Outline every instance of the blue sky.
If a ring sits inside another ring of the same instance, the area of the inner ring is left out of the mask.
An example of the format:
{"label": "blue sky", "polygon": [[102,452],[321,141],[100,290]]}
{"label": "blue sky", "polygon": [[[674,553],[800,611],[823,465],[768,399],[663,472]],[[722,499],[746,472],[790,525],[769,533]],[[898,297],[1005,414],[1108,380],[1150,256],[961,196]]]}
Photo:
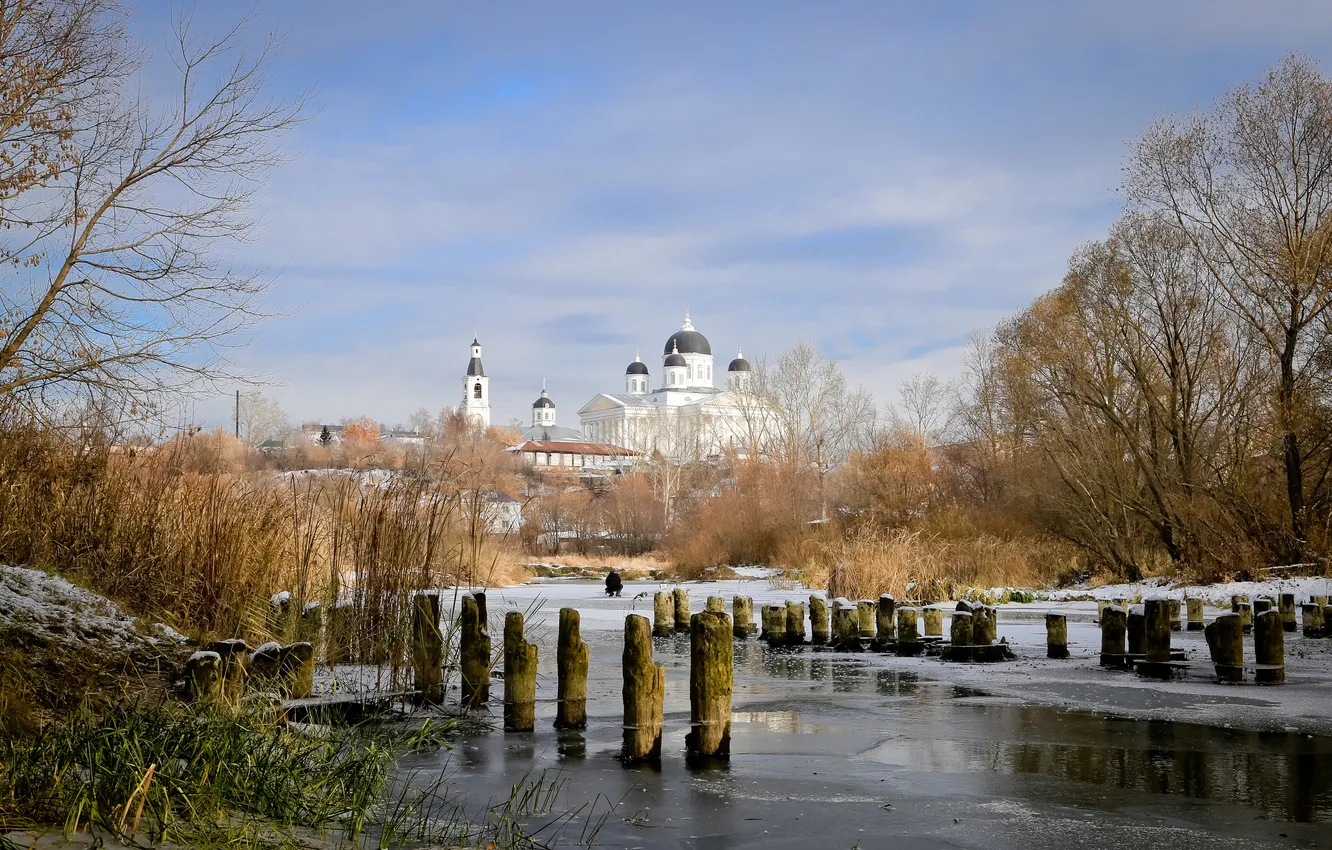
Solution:
{"label": "blue sky", "polygon": [[[296,159],[272,179],[261,198],[262,236],[241,258],[273,269],[272,319],[238,359],[265,374],[293,421],[368,415],[390,424],[458,402],[471,334],[479,334],[493,393],[495,423],[524,420],[544,378],[567,426],[594,392],[622,390],[624,368],[639,347],[657,376],[661,346],[688,309],[723,364],[740,344],[748,355],[774,354],[803,338],[812,339],[887,405],[904,375],[921,370],[951,376],[968,333],[996,323],[1057,283],[1076,244],[1102,235],[1118,211],[1117,187],[1128,144],[1159,114],[1199,108],[1297,50],[1332,68],[1332,5],[1324,3],[889,3],[582,3],[284,2],[262,3],[250,34],[287,33],[271,79],[279,94],[313,89],[317,113],[286,142]],[[148,1],[135,26],[157,44],[166,28],[167,6]],[[198,10],[197,25],[217,28],[244,7],[220,2]],[[203,421],[224,422],[225,401],[199,405]]]}

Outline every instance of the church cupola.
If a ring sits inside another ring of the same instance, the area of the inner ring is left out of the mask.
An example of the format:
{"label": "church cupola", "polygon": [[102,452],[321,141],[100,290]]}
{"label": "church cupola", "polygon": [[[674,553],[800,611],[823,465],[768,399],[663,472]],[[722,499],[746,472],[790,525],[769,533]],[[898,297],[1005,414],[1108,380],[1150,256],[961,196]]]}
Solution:
{"label": "church cupola", "polygon": [[667,341],[663,352],[665,356],[663,367],[670,366],[665,361],[674,356],[683,359],[683,379],[672,385],[669,374],[665,376],[663,387],[668,388],[712,388],[713,357],[709,341],[702,333],[696,330],[692,324],[688,310],[686,310],[684,323]]}
{"label": "church cupola", "polygon": [[532,405],[532,427],[556,427],[556,404],[549,398],[543,379],[543,386],[540,396]]}
{"label": "church cupola", "polygon": [[741,350],[737,346],[737,357],[729,364],[727,380],[729,388],[733,390],[744,390],[750,387],[752,372],[751,364],[744,358]]}
{"label": "church cupola", "polygon": [[648,393],[649,371],[647,365],[641,361],[640,356],[636,353],[635,359],[627,368],[625,373],[626,385],[626,392],[635,395],[643,395]]}
{"label": "church cupola", "polygon": [[481,346],[475,335],[470,348],[470,359],[463,378],[463,398],[459,408],[459,414],[481,428],[489,427],[491,411],[488,388],[488,378],[485,374],[481,358]]}
{"label": "church cupola", "polygon": [[677,346],[673,346],[672,351],[663,358],[663,389],[684,389],[688,384],[689,365],[684,355],[680,353]]}

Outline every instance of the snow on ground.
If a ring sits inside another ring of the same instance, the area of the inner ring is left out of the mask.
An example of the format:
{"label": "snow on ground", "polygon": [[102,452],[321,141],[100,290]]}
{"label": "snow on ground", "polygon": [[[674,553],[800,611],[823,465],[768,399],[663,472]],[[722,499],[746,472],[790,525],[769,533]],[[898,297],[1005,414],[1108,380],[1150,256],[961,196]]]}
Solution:
{"label": "snow on ground", "polygon": [[63,578],[28,568],[0,565],[0,628],[20,630],[31,640],[43,645],[56,643],[75,646],[109,645],[117,649],[134,649],[160,642],[176,642],[184,639],[162,623],[154,627],[155,634],[145,634],[136,621],[107,598],[72,584]]}
{"label": "snow on ground", "polygon": [[1332,596],[1332,578],[1302,578],[1273,579],[1257,582],[1234,582],[1209,585],[1178,585],[1161,579],[1150,579],[1139,582],[1103,586],[1092,588],[1037,592],[1036,597],[1058,601],[1084,599],[1110,600],[1115,599],[1141,600],[1153,596],[1180,599],[1187,597],[1202,598],[1207,605],[1230,608],[1232,595],[1245,595],[1251,600],[1264,595],[1275,600],[1283,593],[1295,593],[1297,604],[1315,595]]}

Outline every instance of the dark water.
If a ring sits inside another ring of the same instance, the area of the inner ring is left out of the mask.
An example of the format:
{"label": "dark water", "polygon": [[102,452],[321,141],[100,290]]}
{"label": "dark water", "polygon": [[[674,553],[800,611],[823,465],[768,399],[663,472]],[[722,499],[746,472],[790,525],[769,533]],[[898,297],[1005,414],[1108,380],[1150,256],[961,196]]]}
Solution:
{"label": "dark water", "polygon": [[[1332,847],[1332,740],[1289,733],[1256,733],[1182,723],[1142,721],[1023,705],[893,670],[875,669],[864,657],[830,652],[771,650],[753,641],[736,644],[732,757],[728,766],[697,771],[684,765],[684,736],[687,726],[688,637],[656,639],[657,660],[667,666],[667,710],[661,768],[625,768],[617,762],[621,719],[618,634],[584,632],[593,652],[587,732],[557,734],[550,726],[554,713],[553,659],[543,659],[536,733],[491,732],[464,739],[444,758],[422,759],[409,767],[444,769],[476,805],[507,796],[513,784],[540,774],[560,785],[555,812],[595,800],[598,814],[609,812],[596,838],[599,846],[657,848],[953,847],[957,848],[1168,847]],[[582,818],[547,833],[557,844],[574,842],[586,825]],[[497,716],[502,685],[495,683],[492,711]]]}

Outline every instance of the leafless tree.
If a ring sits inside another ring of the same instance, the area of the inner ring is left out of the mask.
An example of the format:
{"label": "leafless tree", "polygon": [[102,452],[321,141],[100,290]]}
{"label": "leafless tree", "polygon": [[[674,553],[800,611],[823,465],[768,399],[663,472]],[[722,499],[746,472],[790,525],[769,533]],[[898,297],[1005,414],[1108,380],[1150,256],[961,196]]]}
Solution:
{"label": "leafless tree", "polygon": [[913,436],[921,449],[936,446],[947,437],[955,418],[954,391],[950,384],[929,373],[915,373],[903,380],[899,388],[900,404],[890,410],[889,420],[900,429]]}
{"label": "leafless tree", "polygon": [[255,447],[268,440],[278,438],[290,429],[290,422],[277,399],[265,395],[257,391],[253,391],[240,394],[239,417],[239,437],[247,445]]}

